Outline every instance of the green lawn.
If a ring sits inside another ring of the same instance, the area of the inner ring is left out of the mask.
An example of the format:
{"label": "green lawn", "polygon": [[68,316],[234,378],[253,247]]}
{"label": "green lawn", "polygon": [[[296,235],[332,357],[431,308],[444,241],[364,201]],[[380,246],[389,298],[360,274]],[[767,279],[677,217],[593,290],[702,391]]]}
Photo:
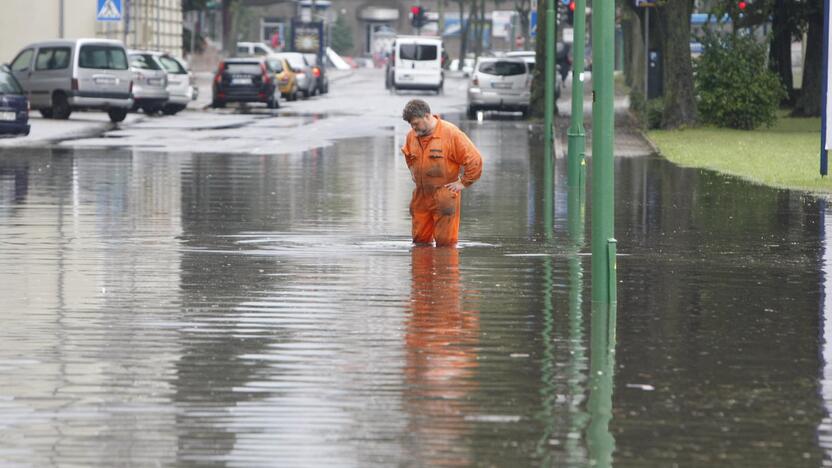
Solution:
{"label": "green lawn", "polygon": [[673,131],[651,131],[647,134],[667,159],[682,166],[706,168],[733,175],[769,186],[818,192],[832,192],[832,175],[822,179],[819,174],[820,118],[793,118],[782,115],[776,125],[770,128],[762,128],[752,131],[731,130],[707,127]]}

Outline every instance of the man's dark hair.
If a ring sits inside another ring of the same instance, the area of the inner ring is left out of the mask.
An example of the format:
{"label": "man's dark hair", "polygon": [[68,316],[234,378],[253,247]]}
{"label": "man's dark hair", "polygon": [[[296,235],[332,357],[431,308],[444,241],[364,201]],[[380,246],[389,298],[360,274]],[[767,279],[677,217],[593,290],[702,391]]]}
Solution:
{"label": "man's dark hair", "polygon": [[413,99],[406,104],[403,111],[402,117],[406,122],[410,123],[413,118],[422,118],[431,115],[430,107],[425,101],[418,99]]}

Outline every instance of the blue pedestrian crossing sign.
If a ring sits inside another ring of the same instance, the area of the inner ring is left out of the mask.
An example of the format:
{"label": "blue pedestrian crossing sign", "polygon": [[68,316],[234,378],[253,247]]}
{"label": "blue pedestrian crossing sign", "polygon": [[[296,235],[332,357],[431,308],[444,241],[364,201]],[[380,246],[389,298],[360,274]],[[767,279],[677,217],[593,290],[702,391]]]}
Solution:
{"label": "blue pedestrian crossing sign", "polygon": [[97,0],[97,14],[96,21],[120,21],[122,18],[122,0]]}

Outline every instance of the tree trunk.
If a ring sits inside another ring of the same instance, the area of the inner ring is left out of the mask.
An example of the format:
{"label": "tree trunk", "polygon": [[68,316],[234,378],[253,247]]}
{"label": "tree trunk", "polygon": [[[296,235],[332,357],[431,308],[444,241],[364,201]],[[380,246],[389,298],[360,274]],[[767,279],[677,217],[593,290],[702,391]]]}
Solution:
{"label": "tree trunk", "polygon": [[[545,106],[545,69],[546,51],[545,46],[549,32],[546,27],[546,16],[547,2],[556,0],[539,0],[538,7],[537,32],[535,41],[536,63],[533,73],[530,101],[530,113],[533,117],[540,118],[544,118]],[[558,110],[555,102],[555,113],[557,116]],[[557,73],[557,67],[554,72]]]}
{"label": "tree trunk", "polygon": [[231,51],[233,42],[232,37],[232,16],[231,11],[234,0],[222,0],[222,37],[223,51],[227,52]]}
{"label": "tree trunk", "polygon": [[475,19],[476,0],[468,0],[472,2],[469,9],[468,20],[464,24],[464,26],[461,32],[462,35],[461,40],[461,54],[460,60],[462,61],[468,52],[468,48],[472,23]]}
{"label": "tree trunk", "polygon": [[791,40],[793,32],[789,25],[789,12],[787,4],[787,0],[775,0],[772,12],[772,31],[769,55],[769,67],[778,75],[788,94],[786,98],[787,102],[793,102],[794,96],[794,92],[791,62]]}
{"label": "tree trunk", "polygon": [[696,123],[696,106],[693,82],[693,74],[689,43],[690,39],[690,18],[693,8],[693,0],[668,0],[664,6],[657,9],[663,58],[664,111],[662,117],[662,127],[668,129],[690,126]]}
{"label": "tree trunk", "polygon": [[803,78],[801,91],[792,115],[801,116],[820,116],[821,112],[822,51],[823,45],[823,15],[822,6],[808,16],[807,47],[805,61],[803,68]]}

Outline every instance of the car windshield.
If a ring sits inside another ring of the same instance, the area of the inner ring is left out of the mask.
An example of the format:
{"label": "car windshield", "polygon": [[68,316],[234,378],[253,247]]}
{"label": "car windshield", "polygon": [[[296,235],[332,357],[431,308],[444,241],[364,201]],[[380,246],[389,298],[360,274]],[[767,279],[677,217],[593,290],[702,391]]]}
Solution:
{"label": "car windshield", "polygon": [[176,60],[171,57],[165,56],[159,57],[159,61],[164,69],[169,73],[174,74],[187,74],[187,70]]}
{"label": "car windshield", "polygon": [[258,75],[262,73],[261,67],[259,62],[230,62],[232,63],[225,62],[225,70],[231,73],[240,73]]}
{"label": "car windshield", "polygon": [[436,45],[414,44],[401,44],[399,50],[399,55],[401,59],[406,60],[426,61],[431,60],[436,60],[438,55],[438,48]]}
{"label": "car windshield", "polygon": [[283,72],[283,69],[282,60],[271,59],[267,61],[270,69],[277,73],[279,73]]}
{"label": "car windshield", "polygon": [[23,94],[22,90],[17,82],[10,73],[4,71],[0,71],[0,94]]}
{"label": "car windshield", "polygon": [[299,70],[304,68],[306,65],[302,56],[300,55],[286,55],[284,57],[292,68]]}
{"label": "car windshield", "polygon": [[126,70],[128,66],[126,54],[123,48],[117,46],[103,45],[84,45],[80,48],[79,59],[79,66],[82,68],[99,69]]}
{"label": "car windshield", "polygon": [[480,64],[478,71],[485,74],[504,76],[512,76],[525,74],[527,68],[525,63],[520,62],[498,61],[491,62],[485,62]]}
{"label": "car windshield", "polygon": [[129,56],[130,60],[130,66],[137,69],[148,70],[161,70],[161,68],[151,55],[147,54],[132,54]]}

